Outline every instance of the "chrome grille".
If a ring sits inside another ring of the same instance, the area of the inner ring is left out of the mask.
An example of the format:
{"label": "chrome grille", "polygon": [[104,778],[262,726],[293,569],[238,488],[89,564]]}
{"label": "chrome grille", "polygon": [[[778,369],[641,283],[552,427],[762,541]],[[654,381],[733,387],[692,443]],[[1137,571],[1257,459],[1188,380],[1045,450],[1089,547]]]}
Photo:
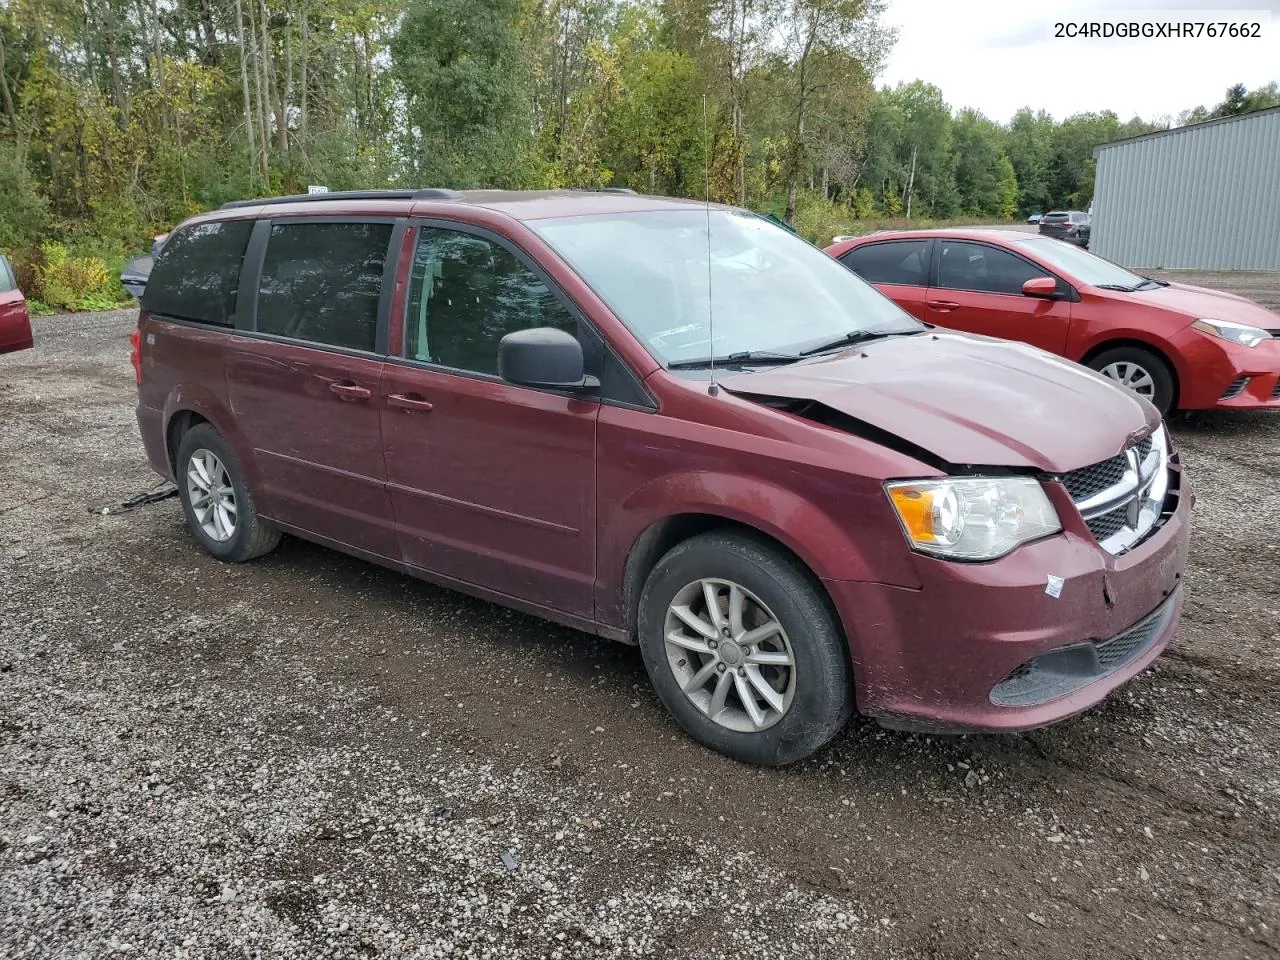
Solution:
{"label": "chrome grille", "polygon": [[1093,536],[1104,549],[1113,554],[1123,553],[1143,540],[1155,526],[1162,513],[1169,486],[1169,453],[1163,426],[1154,433],[1135,443],[1121,454],[1096,464],[1067,473],[1061,478]]}
{"label": "chrome grille", "polygon": [[1270,399],[1273,401],[1280,400],[1280,379],[1277,379],[1277,382],[1271,394]]}
{"label": "chrome grille", "polygon": [[1063,481],[1071,495],[1073,500],[1082,501],[1119,483],[1123,478],[1127,463],[1125,455],[1121,454],[1108,460],[1073,471],[1063,476]]}
{"label": "chrome grille", "polygon": [[1125,527],[1127,520],[1127,508],[1123,506],[1108,513],[1086,520],[1087,525],[1094,536],[1100,542],[1104,541],[1119,532]]}

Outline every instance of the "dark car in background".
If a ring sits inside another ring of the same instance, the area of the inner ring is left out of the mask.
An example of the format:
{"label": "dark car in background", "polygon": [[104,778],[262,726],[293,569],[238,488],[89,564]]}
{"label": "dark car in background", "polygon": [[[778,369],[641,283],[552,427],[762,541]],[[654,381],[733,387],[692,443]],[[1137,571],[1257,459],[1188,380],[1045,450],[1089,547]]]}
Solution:
{"label": "dark car in background", "polygon": [[13,352],[33,347],[33,336],[29,313],[23,293],[18,287],[15,274],[12,265],[6,256],[0,253],[0,354]]}
{"label": "dark car in background", "polygon": [[123,268],[120,275],[121,284],[131,296],[141,300],[155,259],[162,247],[168,235],[164,234],[156,236],[150,253],[131,259]]}
{"label": "dark car in background", "polygon": [[[637,644],[660,700],[695,738],[738,759],[777,765],[807,756],[837,733],[855,708],[889,726],[921,730],[1010,730],[1041,726],[1082,712],[1149,665],[1174,635],[1181,607],[1192,497],[1156,409],[1083,369],[1020,344],[927,328],[808,242],[746,210],[624,193],[419,190],[241,202],[179,225],[156,258],[133,337],[140,433],[153,468],[176,481],[191,535],[220,561],[247,561],[271,551],[285,532],[605,638]],[[459,634],[453,656],[474,655]]]}
{"label": "dark car in background", "polygon": [[1090,214],[1080,211],[1052,211],[1043,215],[1039,221],[1038,232],[1042,235],[1069,242],[1087,249],[1089,245],[1091,226]]}

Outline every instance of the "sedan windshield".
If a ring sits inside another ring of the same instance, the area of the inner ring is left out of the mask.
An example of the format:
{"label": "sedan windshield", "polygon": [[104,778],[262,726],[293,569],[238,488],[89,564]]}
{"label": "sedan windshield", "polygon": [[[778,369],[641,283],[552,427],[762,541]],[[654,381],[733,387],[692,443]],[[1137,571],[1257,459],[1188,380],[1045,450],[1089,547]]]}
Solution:
{"label": "sedan windshield", "polygon": [[749,365],[757,360],[777,363],[826,344],[840,346],[869,337],[918,332],[923,326],[839,263],[805,241],[755,215],[730,209],[688,209],[539,220],[528,224],[570,264],[662,363],[689,365],[711,358]]}
{"label": "sedan windshield", "polygon": [[1034,257],[1053,270],[1065,273],[1084,284],[1109,289],[1122,289],[1131,291],[1135,289],[1158,286],[1154,282],[1133,273],[1112,262],[1097,256],[1077,246],[1049,238],[1029,237],[1015,241],[1028,255]]}

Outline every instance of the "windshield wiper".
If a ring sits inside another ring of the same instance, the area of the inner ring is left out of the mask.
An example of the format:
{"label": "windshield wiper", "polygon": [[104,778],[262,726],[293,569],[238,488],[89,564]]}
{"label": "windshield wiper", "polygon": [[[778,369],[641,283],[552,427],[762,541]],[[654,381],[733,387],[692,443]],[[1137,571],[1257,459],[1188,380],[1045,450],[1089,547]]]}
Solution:
{"label": "windshield wiper", "polygon": [[802,359],[797,355],[766,351],[740,351],[720,357],[708,357],[676,361],[668,364],[668,369],[672,370],[708,368],[721,365],[726,366],[787,364]]}
{"label": "windshield wiper", "polygon": [[1137,291],[1138,287],[1133,287],[1117,284],[1100,284],[1096,285],[1099,289],[1102,289],[1128,293]]}
{"label": "windshield wiper", "polygon": [[1134,289],[1137,290],[1149,289],[1152,287],[1167,287],[1169,282],[1144,277],[1142,283]]}
{"label": "windshield wiper", "polygon": [[842,347],[871,340],[901,335],[907,335],[918,331],[904,330],[880,331],[876,332],[855,330],[847,333],[842,336],[806,350],[800,351],[799,356],[805,357]]}

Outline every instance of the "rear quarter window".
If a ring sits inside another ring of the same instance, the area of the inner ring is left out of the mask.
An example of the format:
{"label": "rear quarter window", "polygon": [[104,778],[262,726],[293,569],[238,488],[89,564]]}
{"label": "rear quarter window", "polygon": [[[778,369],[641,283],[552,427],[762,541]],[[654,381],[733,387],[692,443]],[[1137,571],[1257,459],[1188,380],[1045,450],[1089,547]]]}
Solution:
{"label": "rear quarter window", "polygon": [[234,327],[241,265],[253,226],[253,221],[235,220],[197,224],[180,230],[171,236],[156,259],[143,296],[142,307],[151,313],[224,327]]}

